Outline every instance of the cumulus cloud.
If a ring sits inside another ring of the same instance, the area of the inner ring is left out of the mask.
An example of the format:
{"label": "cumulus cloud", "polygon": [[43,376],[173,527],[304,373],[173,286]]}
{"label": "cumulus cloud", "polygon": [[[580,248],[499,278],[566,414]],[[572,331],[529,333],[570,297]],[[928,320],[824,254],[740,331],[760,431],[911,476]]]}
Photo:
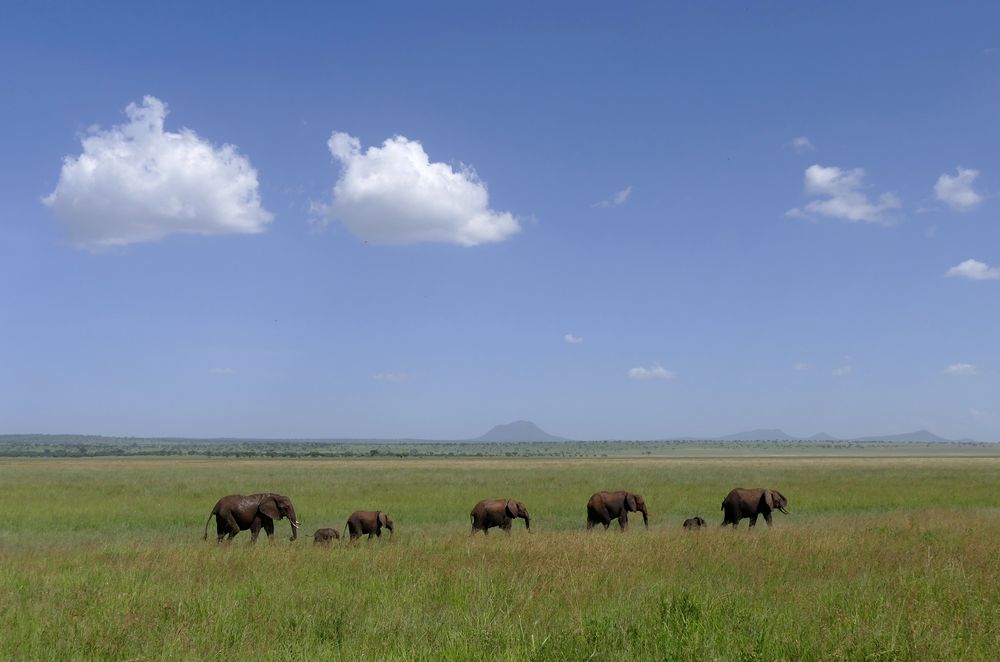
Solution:
{"label": "cumulus cloud", "polygon": [[373,380],[393,383],[400,383],[408,381],[413,377],[409,373],[403,372],[387,372],[383,373],[378,373],[372,376]]}
{"label": "cumulus cloud", "polygon": [[173,232],[207,235],[259,233],[272,219],[272,214],[261,206],[256,169],[231,145],[215,146],[189,129],[172,132],[164,131],[164,121],[168,112],[166,104],[155,97],[145,95],[141,105],[131,104],[126,108],[127,122],[107,130],[94,129],[82,139],[82,154],[65,157],[57,186],[43,201],[69,229],[71,239],[76,245],[97,249],[160,239]]}
{"label": "cumulus cloud", "polygon": [[978,369],[974,364],[966,363],[956,363],[948,366],[944,369],[945,373],[952,376],[972,376],[978,374]]}
{"label": "cumulus cloud", "polygon": [[611,197],[594,204],[593,207],[604,208],[614,207],[623,205],[629,199],[633,187],[630,185],[623,189],[617,192]]}
{"label": "cumulus cloud", "polygon": [[853,374],[853,367],[849,365],[838,367],[833,369],[831,374],[835,377],[844,377]]}
{"label": "cumulus cloud", "polygon": [[969,259],[949,269],[946,273],[946,277],[957,277],[975,280],[983,280],[1000,279],[1000,267],[992,267],[982,262],[973,259]]}
{"label": "cumulus cloud", "polygon": [[579,344],[584,342],[584,338],[576,336],[570,333],[564,334],[564,342],[571,344]]}
{"label": "cumulus cloud", "polygon": [[333,132],[328,142],[329,151],[342,165],[341,175],[334,187],[332,204],[322,207],[321,225],[337,219],[359,238],[376,244],[410,244],[422,242],[439,242],[470,246],[505,240],[520,231],[519,221],[509,213],[489,209],[487,186],[470,167],[461,166],[457,171],[448,164],[431,161],[420,142],[399,135],[386,140],[382,145],[362,150],[359,139],[345,133]]}
{"label": "cumulus cloud", "polygon": [[671,379],[675,377],[675,373],[665,368],[657,362],[649,367],[636,367],[629,370],[627,374],[630,379],[637,380]]}
{"label": "cumulus cloud", "polygon": [[808,137],[803,136],[799,136],[790,141],[789,146],[795,151],[799,153],[815,150],[814,146],[811,142]]}
{"label": "cumulus cloud", "polygon": [[979,174],[977,170],[958,167],[956,176],[941,174],[934,186],[935,197],[955,209],[963,211],[969,210],[977,206],[983,201],[983,197],[973,189],[973,185]]}
{"label": "cumulus cloud", "polygon": [[804,182],[805,194],[822,199],[812,200],[802,208],[794,208],[788,211],[787,215],[798,218],[810,218],[817,215],[853,222],[889,222],[886,212],[901,207],[901,201],[893,192],[882,193],[874,203],[863,190],[864,169],[860,168],[845,170],[835,166],[827,167],[815,164],[805,169]]}

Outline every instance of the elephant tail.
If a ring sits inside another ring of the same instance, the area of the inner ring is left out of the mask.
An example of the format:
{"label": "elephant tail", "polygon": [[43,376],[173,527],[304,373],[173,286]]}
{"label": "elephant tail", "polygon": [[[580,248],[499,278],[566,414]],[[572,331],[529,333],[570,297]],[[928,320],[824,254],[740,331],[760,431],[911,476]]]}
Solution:
{"label": "elephant tail", "polygon": [[208,526],[213,516],[217,516],[216,511],[213,509],[208,518],[206,522],[204,531],[203,540],[207,540],[207,536]]}

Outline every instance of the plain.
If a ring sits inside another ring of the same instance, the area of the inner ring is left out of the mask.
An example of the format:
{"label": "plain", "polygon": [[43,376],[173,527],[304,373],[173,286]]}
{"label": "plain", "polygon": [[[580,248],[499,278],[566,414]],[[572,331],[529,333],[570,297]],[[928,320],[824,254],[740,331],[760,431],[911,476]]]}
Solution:
{"label": "plain", "polygon": [[[0,534],[0,657],[7,659],[179,659],[231,657],[371,659],[990,659],[1000,647],[1000,457],[788,457],[513,459],[177,459],[157,458],[0,460],[0,507],[7,517]],[[201,540],[205,521],[218,496],[270,490],[291,496],[306,534],[326,525],[341,528],[352,509],[381,509],[392,513],[398,529],[393,540],[315,547],[305,535],[290,543],[288,521],[278,522],[275,542],[250,546],[247,532],[227,546]],[[789,498],[790,515],[775,514],[775,527],[721,529],[720,501],[733,486],[775,486]],[[585,530],[585,501],[594,490],[626,489],[644,494],[652,516],[649,531],[634,517],[629,532]],[[512,535],[469,536],[469,509],[479,498],[511,496],[524,502],[532,515],[531,535],[517,522]],[[709,520],[708,531],[683,533],[681,521],[695,514]]]}

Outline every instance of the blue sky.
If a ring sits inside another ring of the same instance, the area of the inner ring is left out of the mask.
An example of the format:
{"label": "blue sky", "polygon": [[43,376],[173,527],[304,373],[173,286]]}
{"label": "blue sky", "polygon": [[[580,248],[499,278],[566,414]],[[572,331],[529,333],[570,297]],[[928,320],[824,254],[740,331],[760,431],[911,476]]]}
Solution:
{"label": "blue sky", "polygon": [[0,219],[0,431],[195,436],[466,438],[513,419],[531,419],[552,433],[579,438],[659,438],[778,426],[793,434],[869,435],[928,428],[945,436],[1000,440],[1000,9],[993,3],[564,3],[532,4],[368,3],[362,9],[225,2],[148,6],[5,3],[0,10],[0,78],[3,82]]}

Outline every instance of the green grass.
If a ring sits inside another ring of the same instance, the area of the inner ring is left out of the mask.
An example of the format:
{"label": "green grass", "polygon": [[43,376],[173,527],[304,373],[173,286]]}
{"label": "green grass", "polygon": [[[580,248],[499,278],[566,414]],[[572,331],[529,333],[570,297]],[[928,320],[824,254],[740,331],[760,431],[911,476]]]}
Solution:
{"label": "green grass", "polygon": [[[0,536],[0,659],[189,659],[229,656],[346,659],[768,659],[992,659],[1000,646],[1000,458],[765,458],[741,457],[701,459],[375,459],[339,460],[103,459],[0,461],[0,507],[7,515]],[[305,538],[290,544],[287,522],[277,524],[276,543],[250,546],[246,531],[228,546],[200,540],[206,517],[218,496],[266,490],[291,496],[306,531],[342,524],[352,509],[387,509],[398,523],[395,541],[315,548]],[[791,516],[775,515],[775,527],[722,531],[719,505],[729,487],[774,486],[788,496]],[[584,530],[586,500],[594,490],[623,488],[643,493],[653,515],[649,532],[635,522],[629,534]],[[524,501],[534,518],[531,536],[517,522],[513,535],[468,536],[468,512],[478,498],[509,495]],[[684,535],[680,521],[697,513],[710,521],[709,531]]]}

